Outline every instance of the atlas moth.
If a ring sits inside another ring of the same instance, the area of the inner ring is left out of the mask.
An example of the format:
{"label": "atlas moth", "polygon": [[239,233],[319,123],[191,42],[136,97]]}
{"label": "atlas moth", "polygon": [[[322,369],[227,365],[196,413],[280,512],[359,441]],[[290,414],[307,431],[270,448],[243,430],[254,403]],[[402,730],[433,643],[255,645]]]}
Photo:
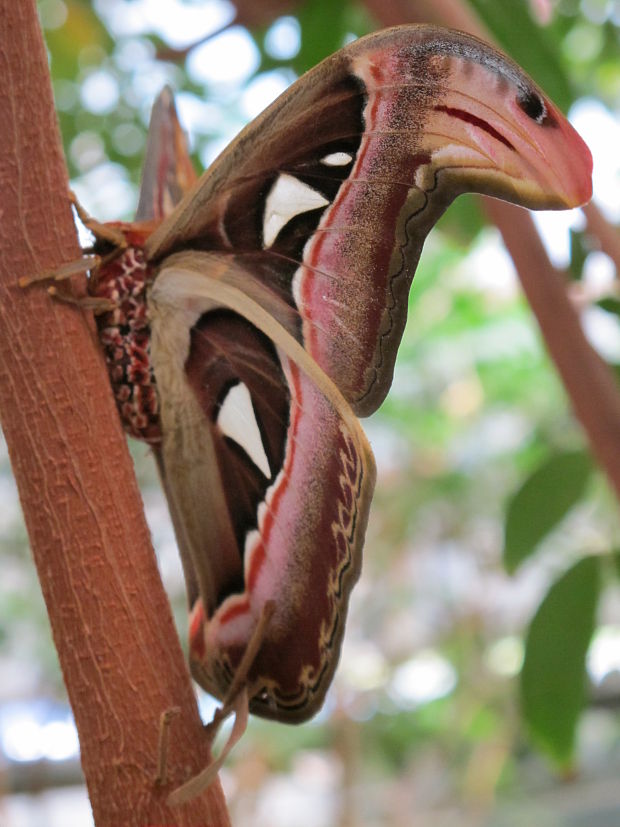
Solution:
{"label": "atlas moth", "polygon": [[[426,235],[453,198],[466,191],[485,193],[529,208],[566,209],[585,203],[591,196],[591,157],[587,147],[559,111],[515,63],[486,44],[463,33],[426,26],[404,26],[378,32],[353,42],[304,75],[247,127],[197,181],[168,88],[154,104],[136,221],[99,227],[89,283],[116,402],[127,433],[151,444],[168,500],[184,568],[190,611],[190,666],[197,683],[221,700],[234,691],[248,697],[251,713],[285,722],[305,721],[321,707],[339,658],[350,592],[360,573],[362,549],[375,478],[373,455],[357,417],[372,414],[387,395],[406,318],[408,293]],[[241,683],[234,683],[245,654]]]}

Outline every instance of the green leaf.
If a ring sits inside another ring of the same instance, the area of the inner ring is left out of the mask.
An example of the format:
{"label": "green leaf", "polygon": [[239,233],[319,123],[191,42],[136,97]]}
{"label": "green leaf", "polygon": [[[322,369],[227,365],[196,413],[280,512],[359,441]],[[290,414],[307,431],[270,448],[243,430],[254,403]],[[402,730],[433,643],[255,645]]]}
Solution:
{"label": "green leaf", "polygon": [[293,67],[300,75],[314,66],[330,54],[336,51],[344,45],[344,36],[346,32],[345,21],[348,3],[334,3],[330,0],[315,0],[315,2],[303,4],[297,15],[301,28],[302,36],[300,50],[292,62]]}
{"label": "green leaf", "polygon": [[614,297],[606,297],[596,302],[597,306],[609,313],[611,313],[620,316],[620,300]]}
{"label": "green leaf", "polygon": [[529,477],[508,504],[505,526],[505,539],[503,555],[504,566],[509,573],[513,573],[523,561],[532,554],[538,544],[561,520],[582,497],[592,467],[589,455],[583,451],[574,451],[556,455],[549,459]]}
{"label": "green leaf", "polygon": [[581,278],[585,261],[591,249],[587,241],[583,232],[569,229],[570,239],[570,258],[569,271],[571,276],[576,280]]}
{"label": "green leaf", "polygon": [[569,768],[573,756],[577,723],[585,702],[586,692],[585,658],[594,629],[597,604],[600,591],[600,561],[593,556],[581,560],[552,585],[533,619],[527,635],[524,664],[522,669],[520,688],[523,714],[533,737],[561,768]]}
{"label": "green leaf", "polygon": [[450,240],[463,246],[470,246],[478,234],[485,225],[485,218],[479,205],[479,201],[472,194],[465,194],[458,197],[439,220],[436,226],[435,232],[440,232],[448,236]]}
{"label": "green leaf", "polygon": [[616,550],[612,552],[612,559],[615,565],[616,574],[620,579],[620,550]]}

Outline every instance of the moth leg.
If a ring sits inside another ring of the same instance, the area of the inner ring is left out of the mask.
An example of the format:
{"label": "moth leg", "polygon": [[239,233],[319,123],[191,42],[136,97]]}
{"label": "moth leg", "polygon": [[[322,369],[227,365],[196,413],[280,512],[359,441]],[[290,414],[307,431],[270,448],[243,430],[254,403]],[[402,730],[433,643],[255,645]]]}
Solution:
{"label": "moth leg", "polygon": [[107,241],[113,245],[118,249],[125,249],[127,246],[127,241],[122,231],[116,227],[105,224],[92,217],[79,202],[76,195],[73,191],[69,191],[69,198],[81,222],[97,239]]}
{"label": "moth leg", "polygon": [[249,699],[259,686],[248,687],[247,677],[265,636],[268,625],[275,611],[275,602],[267,601],[237,669],[227,695],[221,708],[217,709],[211,722],[205,728],[211,742],[214,739],[222,723],[230,714],[234,713],[235,721],[230,735],[219,756],[210,763],[198,774],[172,792],[167,800],[168,806],[178,806],[192,800],[213,782],[229,753],[245,732],[249,716]]}
{"label": "moth leg", "polygon": [[249,702],[247,688],[244,686],[237,695],[234,708],[229,711],[235,711],[235,718],[232,731],[225,745],[217,758],[212,760],[202,771],[177,788],[168,796],[167,801],[168,806],[179,806],[193,799],[206,789],[216,778],[218,773],[232,749],[240,739],[246,730],[249,716]]}
{"label": "moth leg", "polygon": [[[265,603],[258,621],[235,673],[221,710],[217,710],[209,727],[214,724],[218,712],[222,712],[222,720],[229,715],[234,707],[237,697],[243,687],[247,685],[248,674],[263,642],[268,625],[275,611],[276,606],[274,600],[270,600]],[[249,692],[250,698],[253,694]]]}
{"label": "moth leg", "polygon": [[165,786],[167,779],[167,761],[169,740],[170,726],[172,721],[181,711],[180,707],[176,706],[168,709],[163,712],[160,717],[159,727],[158,748],[157,773],[155,779],[155,784],[159,786]]}
{"label": "moth leg", "polygon": [[205,728],[210,741],[214,740],[221,725],[226,718],[237,709],[238,699],[243,689],[247,688],[250,699],[258,687],[248,686],[247,676],[256,657],[264,639],[267,627],[275,611],[275,601],[267,601],[264,606],[259,619],[246,648],[242,658],[236,670],[228,692],[221,707],[216,710],[212,720]]}
{"label": "moth leg", "polygon": [[46,280],[61,281],[68,279],[75,275],[79,275],[90,271],[96,273],[97,269],[111,261],[127,248],[128,243],[123,232],[119,228],[102,223],[91,217],[80,203],[73,192],[69,190],[69,199],[83,225],[94,234],[97,239],[105,241],[112,245],[114,249],[110,252],[103,256],[95,254],[85,254],[80,258],[60,266],[60,267],[30,276],[21,277],[18,282],[21,287],[25,287],[33,283]]}
{"label": "moth leg", "polygon": [[[56,269],[33,275],[21,277],[18,281],[19,286],[23,288],[39,282],[48,281],[62,282],[76,275],[84,274],[90,271],[95,284],[97,270],[119,254],[117,249],[105,256],[93,255],[85,255],[81,258],[63,265]],[[78,306],[83,309],[92,310],[96,315],[116,310],[117,303],[110,299],[89,295],[76,298],[69,293],[58,291],[56,287],[53,285],[48,288],[48,294],[57,300]]]}
{"label": "moth leg", "polygon": [[[97,255],[88,255],[68,263],[55,270],[48,271],[30,276],[21,277],[18,281],[19,287],[24,288],[33,284],[50,280],[58,282],[62,282],[76,275],[96,270],[101,264],[105,264],[107,257],[103,258]],[[48,288],[48,294],[57,300],[70,304],[78,306],[83,309],[91,310],[96,314],[113,311],[117,306],[115,302],[109,299],[93,296],[74,297],[69,293],[58,291],[56,287],[53,285]]]}
{"label": "moth leg", "polygon": [[118,303],[114,300],[101,297],[85,295],[87,296],[76,297],[71,294],[58,291],[56,287],[52,285],[48,289],[48,294],[55,299],[64,303],[73,305],[85,310],[90,310],[96,315],[113,311],[118,307]]}
{"label": "moth leg", "polygon": [[42,272],[34,275],[21,277],[18,281],[19,286],[23,288],[37,282],[50,280],[57,281],[64,281],[76,275],[84,274],[89,271],[100,266],[102,262],[102,258],[98,255],[85,255],[80,258],[62,265],[55,269]]}

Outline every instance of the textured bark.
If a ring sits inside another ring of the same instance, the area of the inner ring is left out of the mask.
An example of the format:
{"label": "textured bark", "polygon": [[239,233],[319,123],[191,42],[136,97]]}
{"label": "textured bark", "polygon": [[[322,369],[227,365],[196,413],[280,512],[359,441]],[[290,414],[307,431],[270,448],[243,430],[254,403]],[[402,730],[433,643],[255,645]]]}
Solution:
{"label": "textured bark", "polygon": [[[77,309],[52,301],[40,285],[23,290],[16,285],[19,276],[41,272],[80,255],[67,194],[68,183],[53,110],[46,55],[39,28],[34,0],[0,0],[0,109],[0,183],[2,214],[0,229],[0,418],[6,437],[52,629],[80,738],[82,762],[97,827],[162,824],[219,826],[229,824],[219,785],[173,814],[165,805],[166,793],[206,764],[209,754],[189,678],[151,547],[133,471],[90,319]],[[182,709],[171,725],[168,786],[155,786],[160,714],[175,705]]]}
{"label": "textured bark", "polygon": [[[544,340],[596,457],[620,500],[620,394],[612,372],[586,340],[577,315],[568,301],[565,281],[549,260],[531,218],[520,208],[483,197],[482,202],[484,210],[500,231],[513,260],[526,295],[539,324]],[[472,9],[463,0],[419,0],[415,3],[404,0],[365,0],[366,6],[382,26],[400,23],[432,23],[460,29],[489,41],[493,39]],[[585,207],[590,232],[599,236],[602,248],[616,260],[619,254],[617,230],[609,225],[594,206]]]}

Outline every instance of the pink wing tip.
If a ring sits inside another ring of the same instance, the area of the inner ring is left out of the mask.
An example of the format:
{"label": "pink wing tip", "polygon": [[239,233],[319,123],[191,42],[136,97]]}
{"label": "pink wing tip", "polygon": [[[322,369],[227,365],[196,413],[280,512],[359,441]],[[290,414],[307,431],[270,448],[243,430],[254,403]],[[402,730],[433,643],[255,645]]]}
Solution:
{"label": "pink wing tip", "polygon": [[550,104],[550,109],[556,117],[556,121],[560,128],[564,142],[563,151],[564,158],[563,171],[563,196],[567,207],[577,207],[586,204],[592,197],[592,180],[593,162],[592,155],[588,146],[578,133],[564,117]]}

